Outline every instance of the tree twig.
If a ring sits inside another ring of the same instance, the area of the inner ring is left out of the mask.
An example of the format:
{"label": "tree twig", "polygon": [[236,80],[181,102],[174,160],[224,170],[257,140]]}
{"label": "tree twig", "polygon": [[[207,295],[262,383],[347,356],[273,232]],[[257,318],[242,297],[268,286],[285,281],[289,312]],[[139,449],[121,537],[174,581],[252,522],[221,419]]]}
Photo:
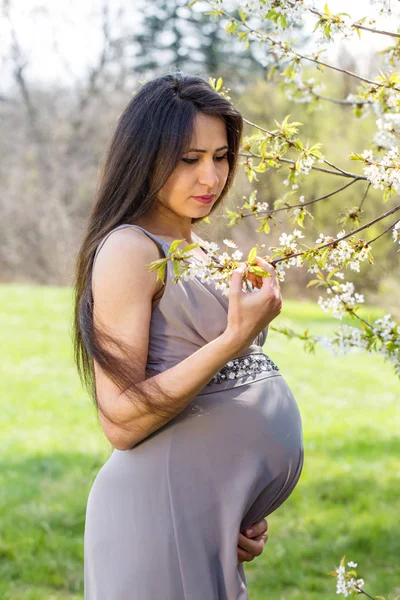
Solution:
{"label": "tree twig", "polygon": [[[231,15],[224,9],[219,9],[221,14],[233,21],[235,21],[249,30],[249,32],[254,33],[256,36],[269,42],[273,45],[280,47],[284,53],[288,54],[290,52],[298,59],[309,61],[337,72],[340,72],[358,80],[379,87],[387,87],[385,83],[378,82],[364,77],[358,74],[325,62],[313,57],[302,54],[292,48],[288,48],[283,42],[276,40],[267,33],[261,32],[252,28],[245,22]],[[400,88],[393,86],[396,91],[400,91]],[[209,0],[205,0],[207,1],[209,4]]]}
{"label": "tree twig", "polygon": [[[316,248],[316,250],[320,250],[338,243],[339,242],[356,234],[363,230],[368,228],[374,224],[395,213],[400,210],[400,205],[398,205],[393,208],[382,215],[374,219],[368,223],[352,231],[340,238],[335,239],[332,241],[321,245]],[[284,257],[272,260],[271,263],[276,264],[294,257],[300,256],[306,253],[306,251],[302,252],[292,253]],[[368,242],[368,244],[376,240],[375,239]],[[390,228],[389,228],[384,232],[386,233]]]}

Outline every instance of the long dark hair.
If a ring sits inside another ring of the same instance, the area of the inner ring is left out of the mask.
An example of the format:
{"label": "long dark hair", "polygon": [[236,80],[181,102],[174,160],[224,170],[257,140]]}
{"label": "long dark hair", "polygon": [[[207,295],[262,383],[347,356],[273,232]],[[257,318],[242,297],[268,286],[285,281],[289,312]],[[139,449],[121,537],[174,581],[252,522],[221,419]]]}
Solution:
{"label": "long dark hair", "polygon": [[[153,209],[157,202],[158,194],[178,164],[181,156],[191,139],[196,114],[200,112],[209,115],[219,116],[225,121],[229,148],[228,153],[229,172],[225,186],[210,212],[213,212],[229,191],[237,168],[244,119],[231,102],[215,91],[207,81],[198,76],[190,76],[179,71],[162,75],[142,85],[132,98],[119,118],[116,129],[109,143],[101,171],[94,204],[88,219],[86,230],[76,260],[74,284],[74,314],[73,333],[74,355],[80,379],[97,407],[111,422],[123,426],[99,403],[96,391],[94,365],[94,360],[103,372],[133,401],[145,409],[149,409],[169,420],[177,413],[168,404],[168,399],[174,400],[151,378],[146,380],[146,394],[139,384],[139,374],[135,367],[135,358],[129,346],[109,335],[104,327],[100,328],[93,323],[92,266],[96,250],[100,242],[111,230],[123,223],[134,223],[140,217]],[[192,223],[202,219],[193,217]]]}

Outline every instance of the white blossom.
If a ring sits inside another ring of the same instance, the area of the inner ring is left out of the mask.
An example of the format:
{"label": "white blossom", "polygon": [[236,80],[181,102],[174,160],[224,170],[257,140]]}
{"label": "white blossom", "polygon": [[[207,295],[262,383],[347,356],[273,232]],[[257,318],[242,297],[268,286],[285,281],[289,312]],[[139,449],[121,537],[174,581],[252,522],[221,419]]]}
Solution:
{"label": "white blossom", "polygon": [[372,334],[378,342],[371,346],[371,340],[368,332],[363,329],[342,324],[339,329],[335,332],[334,337],[322,336],[317,336],[317,341],[334,355],[345,354],[354,349],[362,349],[380,354],[386,360],[393,364],[397,375],[400,376],[400,326],[395,323],[390,314],[388,314],[383,317],[374,321],[371,325]]}
{"label": "white blossom", "polygon": [[238,247],[234,241],[228,239],[224,239],[223,242],[226,245],[231,248],[235,249],[239,248]]}
{"label": "white blossom", "polygon": [[308,175],[312,168],[316,159],[313,155],[308,155],[300,158],[298,163],[299,167],[299,173],[303,174],[304,175]]}
{"label": "white blossom", "polygon": [[[324,3],[306,0],[239,0],[239,5],[247,16],[265,23],[266,16],[281,15],[283,19],[277,19],[269,38],[279,43],[273,45],[274,59],[290,65],[293,73],[283,79],[287,96],[295,102],[310,102],[321,93],[322,88],[313,78],[305,79],[302,66],[309,63],[296,59],[295,45],[290,41],[295,27],[300,24],[305,32],[310,25],[312,30],[319,16],[310,14],[310,7],[322,13]],[[359,103],[357,114],[365,116],[373,111],[376,122],[376,132],[374,141],[383,152],[374,156],[372,149],[364,150],[362,156],[364,174],[374,188],[384,190],[388,188],[400,193],[400,151],[398,147],[400,136],[400,94],[395,84],[394,88],[386,84],[367,87],[358,94],[350,94],[347,99],[355,104]],[[326,298],[320,297],[318,302],[323,310],[333,313],[338,319],[342,319],[346,306],[351,308],[364,302],[364,296],[355,292],[353,283],[345,281],[342,269],[347,266],[350,271],[359,272],[361,263],[370,257],[370,247],[344,238],[346,234],[342,229],[335,238],[321,233],[315,243],[324,245],[333,242],[325,256],[323,266],[318,265],[319,257],[315,256],[315,263],[309,265],[308,271],[313,274],[324,271],[335,275],[326,289]],[[393,362],[400,376],[400,355],[399,326],[387,315],[372,324],[372,333],[376,340],[371,344],[371,331],[343,325],[334,339],[320,338],[326,346],[346,352],[352,348],[362,348],[379,353]],[[298,252],[298,245],[303,235],[296,235],[296,229],[292,234],[282,233],[279,239],[280,249],[283,259],[276,264],[276,270],[279,280],[284,280],[286,271],[293,266],[301,267],[304,263],[301,256],[287,256]],[[296,169],[282,184],[297,190],[296,178],[302,175],[308,175],[315,164],[325,159],[307,155],[308,149],[300,153]],[[353,18],[344,14],[339,16],[337,23],[329,23],[328,35],[333,38],[349,36],[357,30],[351,26]],[[229,278],[220,273],[215,273],[206,265],[197,265],[199,277],[211,278],[225,290]],[[343,567],[341,590],[337,592],[348,596],[353,589],[360,588],[364,580],[347,578]],[[393,12],[399,6],[388,0],[370,0],[371,5],[391,19],[388,8]],[[239,261],[243,256],[236,245],[226,244],[235,250],[231,257],[225,252],[220,257],[221,265],[233,260]],[[248,202],[255,212],[269,211],[268,203],[257,203],[253,199]],[[231,9],[232,0],[210,0],[213,7]],[[391,234],[394,242],[400,244],[400,220],[392,228]],[[319,27],[317,35],[321,36],[321,44],[328,44],[327,31]],[[369,9],[369,18],[362,22],[378,28],[378,23],[373,23],[374,11]],[[296,218],[301,212],[301,208],[295,208],[293,213]],[[288,35],[280,35],[287,25]],[[300,196],[299,202],[304,203],[304,196]],[[389,74],[393,71],[391,67],[385,72]],[[357,564],[349,562],[349,567]]]}
{"label": "white blossom", "polygon": [[305,237],[300,230],[296,229],[294,229],[292,233],[293,234],[290,234],[282,233],[279,239],[279,242],[281,246],[288,246],[293,244],[296,239],[300,239]]}
{"label": "white blossom", "polygon": [[392,187],[398,192],[400,191],[400,162],[399,147],[392,147],[383,157],[381,160],[373,160],[371,151],[366,151],[361,155],[368,164],[362,169],[367,178],[372,184],[374,188],[384,189],[385,186]]}
{"label": "white blossom", "polygon": [[[398,143],[398,136],[400,132],[400,112],[393,113],[387,112],[377,119],[376,124],[378,130],[374,138],[374,142],[379,146],[383,148],[390,149],[393,145]],[[385,101],[388,102],[389,98]]]}
{"label": "white blossom", "polygon": [[256,206],[256,212],[258,213],[262,211],[267,211],[269,207],[269,204],[266,202],[262,202],[264,203],[257,203]]}
{"label": "white blossom", "polygon": [[347,583],[345,577],[345,567],[343,566],[339,566],[336,570],[337,575],[336,588],[336,593],[339,594],[343,594],[346,598],[349,594],[347,587]]}
{"label": "white blossom", "polygon": [[234,260],[239,262],[243,256],[243,253],[241,251],[237,250],[232,254],[233,261]]}
{"label": "white blossom", "polygon": [[[359,272],[360,270],[360,263],[366,260],[369,256],[370,246],[367,244],[361,248],[354,250],[348,241],[342,239],[345,235],[345,231],[343,230],[338,233],[336,239],[339,240],[333,249],[332,247],[327,259],[327,263],[326,270],[329,272],[337,268],[341,269],[344,265],[345,261],[349,261],[348,265],[351,270]],[[335,241],[335,238],[325,235],[321,233],[315,243],[319,245],[323,245]]]}
{"label": "white blossom", "polygon": [[327,292],[330,293],[334,292],[336,293],[329,298],[323,298],[321,295],[318,299],[318,303],[322,310],[326,313],[332,312],[334,317],[341,320],[346,313],[345,306],[355,307],[356,305],[364,302],[364,295],[356,293],[354,290],[354,284],[351,282],[346,282],[338,285],[333,285],[331,290],[328,288]]}
{"label": "white blossom", "polygon": [[207,251],[212,252],[217,252],[219,249],[219,245],[214,242],[208,242],[204,240],[204,242],[202,239],[202,245]]}
{"label": "white blossom", "polygon": [[393,239],[394,242],[397,242],[398,239],[400,245],[400,237],[399,233],[400,225],[400,219],[394,226],[392,231]]}
{"label": "white blossom", "polygon": [[362,158],[363,158],[368,161],[373,161],[373,154],[372,150],[367,149],[361,154]]}

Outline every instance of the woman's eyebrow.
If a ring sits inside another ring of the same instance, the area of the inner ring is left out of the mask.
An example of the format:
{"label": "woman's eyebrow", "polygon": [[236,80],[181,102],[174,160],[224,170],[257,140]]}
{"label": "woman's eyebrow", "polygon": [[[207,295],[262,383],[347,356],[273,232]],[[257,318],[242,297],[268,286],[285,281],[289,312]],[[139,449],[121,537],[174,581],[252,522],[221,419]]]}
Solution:
{"label": "woman's eyebrow", "polygon": [[[196,148],[191,148],[185,152],[192,152],[190,151],[196,152],[200,152],[205,153],[206,151],[207,150]],[[224,149],[228,149],[228,146],[226,145],[223,146],[215,150],[216,152]]]}

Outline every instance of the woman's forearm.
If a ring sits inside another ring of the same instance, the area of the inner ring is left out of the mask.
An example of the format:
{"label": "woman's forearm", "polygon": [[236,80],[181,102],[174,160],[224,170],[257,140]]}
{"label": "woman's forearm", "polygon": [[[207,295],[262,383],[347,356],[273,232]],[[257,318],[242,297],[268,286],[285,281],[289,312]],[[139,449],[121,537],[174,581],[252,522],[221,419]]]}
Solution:
{"label": "woman's forearm", "polygon": [[117,399],[113,412],[119,422],[123,423],[123,427],[116,427],[113,431],[111,442],[115,447],[122,450],[131,448],[164,425],[183,410],[189,404],[211,379],[237,352],[234,346],[232,337],[225,333],[203,346],[203,347],[176,365],[146,380],[139,382],[136,387],[151,398],[155,391],[152,382],[156,382],[160,389],[156,399],[158,404],[163,401],[162,390],[166,392],[165,398],[166,406],[171,413],[169,417],[162,416],[144,408],[139,401],[135,406],[135,399],[123,393]]}

